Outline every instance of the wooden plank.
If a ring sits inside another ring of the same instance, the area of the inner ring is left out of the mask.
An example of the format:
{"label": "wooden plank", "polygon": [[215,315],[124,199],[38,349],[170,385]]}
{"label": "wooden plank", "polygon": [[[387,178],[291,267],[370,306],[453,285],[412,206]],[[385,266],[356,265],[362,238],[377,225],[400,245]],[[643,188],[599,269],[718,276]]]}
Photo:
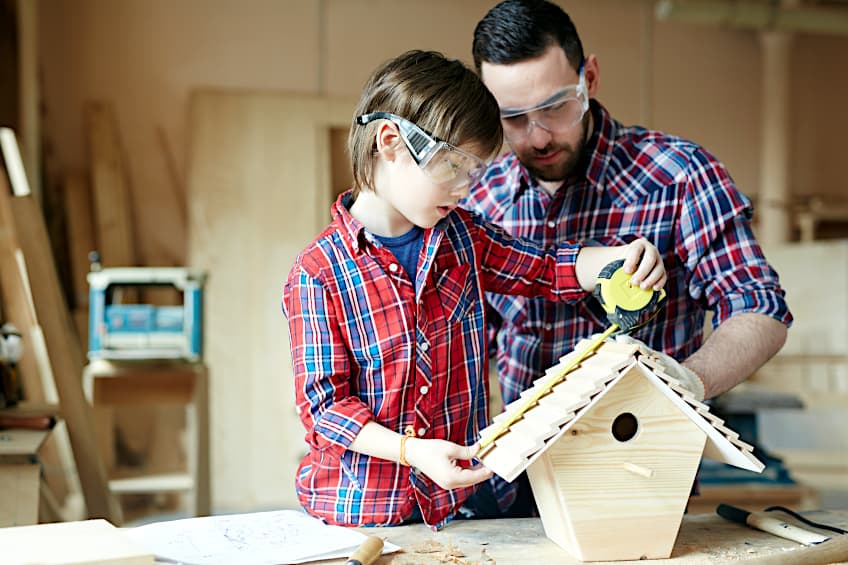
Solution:
{"label": "wooden plank", "polygon": [[42,194],[40,182],[41,162],[41,99],[39,70],[39,3],[34,2],[16,1],[18,16],[19,69],[20,73],[19,97],[21,144],[24,148],[23,161],[31,182],[33,194],[40,200]]}
{"label": "wooden plank", "polygon": [[38,430],[14,429],[10,430],[0,431],[0,456],[31,456],[37,454],[39,449],[49,434],[50,430]]}
{"label": "wooden plank", "polygon": [[68,253],[71,271],[71,279],[73,294],[73,308],[87,310],[89,302],[89,288],[86,277],[90,269],[89,253],[98,248],[95,235],[92,195],[88,180],[84,175],[76,173],[70,173],[65,176],[63,185],[67,231]]}
{"label": "wooden plank", "polygon": [[81,522],[70,522],[19,527],[0,530],[0,545],[3,549],[4,558],[12,563],[49,563],[55,565],[93,564],[114,565],[154,565],[154,557],[124,533],[113,525],[104,520],[89,520]]}
{"label": "wooden plank", "polygon": [[192,373],[170,373],[140,372],[133,376],[119,376],[108,378],[95,378],[93,400],[94,404],[118,405],[165,404],[178,404],[182,405],[191,403],[193,395],[194,377]]}
{"label": "wooden plank", "polygon": [[[302,451],[303,428],[293,408],[281,410],[280,406],[294,406],[286,321],[279,308],[281,289],[295,256],[330,222],[331,184],[330,129],[350,126],[356,100],[273,93],[207,90],[195,93],[190,102],[188,171],[189,265],[211,273],[205,288],[205,358],[211,374],[212,431],[215,505],[232,508],[245,508],[246,501],[257,500],[268,506],[297,506],[294,478]],[[272,444],[259,440],[268,429],[282,430],[282,439]],[[263,328],[257,332],[235,332],[232,328]]]}
{"label": "wooden plank", "polygon": [[39,465],[32,463],[18,463],[14,464],[0,464],[0,529],[12,526],[18,526],[36,524],[38,520],[39,486]]}
{"label": "wooden plank", "polygon": [[[89,515],[108,518],[114,522],[120,522],[120,513],[108,491],[105,472],[94,441],[95,434],[90,408],[84,398],[81,384],[82,356],[67,306],[62,293],[55,268],[43,218],[31,195],[12,197],[5,175],[0,174],[0,221],[13,229],[14,244],[11,237],[0,253],[9,255],[18,246],[25,263],[35,316],[42,328],[56,388],[66,422]],[[25,290],[21,283],[18,290]],[[27,300],[19,297],[20,303]]]}
{"label": "wooden plank", "polygon": [[103,102],[90,102],[85,105],[84,112],[85,129],[89,152],[89,163],[97,229],[97,238],[102,265],[110,267],[131,266],[137,264],[133,238],[133,224],[131,196],[127,182],[126,168],[114,110],[111,104]]}

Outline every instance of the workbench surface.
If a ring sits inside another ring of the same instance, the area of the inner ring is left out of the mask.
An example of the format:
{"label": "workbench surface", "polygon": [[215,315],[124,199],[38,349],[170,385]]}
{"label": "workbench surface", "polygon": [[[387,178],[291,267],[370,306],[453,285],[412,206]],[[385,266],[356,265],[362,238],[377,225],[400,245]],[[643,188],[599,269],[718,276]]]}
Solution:
{"label": "workbench surface", "polygon": [[[491,520],[455,520],[437,533],[422,524],[385,528],[359,528],[360,532],[381,537],[403,548],[402,552],[382,556],[374,565],[432,565],[446,563],[462,565],[502,565],[536,563],[576,564],[581,562],[557,546],[544,535],[541,521],[536,518]],[[663,564],[710,564],[734,562],[803,550],[804,546],[749,527],[730,522],[714,514],[685,515],[670,559],[656,561]],[[848,529],[848,510],[802,512],[807,519]],[[774,517],[795,524],[793,519],[777,511]],[[346,560],[330,560],[319,562],[326,564],[341,564]],[[645,561],[620,561],[614,563],[645,563]],[[614,543],[615,533],[610,532],[610,543]]]}

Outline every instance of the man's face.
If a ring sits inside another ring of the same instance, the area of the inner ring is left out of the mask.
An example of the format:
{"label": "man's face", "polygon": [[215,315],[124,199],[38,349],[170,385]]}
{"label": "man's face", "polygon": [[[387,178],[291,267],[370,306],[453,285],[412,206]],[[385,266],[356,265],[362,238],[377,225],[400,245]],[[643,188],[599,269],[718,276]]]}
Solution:
{"label": "man's face", "polygon": [[585,145],[589,124],[589,113],[582,110],[593,92],[596,69],[594,57],[587,61],[582,81],[579,70],[570,65],[562,48],[553,44],[540,57],[506,65],[497,65],[484,62],[480,68],[483,81],[495,97],[503,114],[514,116],[502,118],[506,140],[519,159],[536,178],[549,182],[562,181],[570,175],[579,161]]}

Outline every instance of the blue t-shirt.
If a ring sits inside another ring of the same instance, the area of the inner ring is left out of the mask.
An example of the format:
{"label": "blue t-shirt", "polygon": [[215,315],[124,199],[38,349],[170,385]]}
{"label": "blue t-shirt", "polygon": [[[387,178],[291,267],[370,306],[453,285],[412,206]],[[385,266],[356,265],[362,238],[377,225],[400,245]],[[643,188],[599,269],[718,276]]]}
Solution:
{"label": "blue t-shirt", "polygon": [[423,244],[423,229],[418,226],[414,226],[410,231],[402,235],[394,237],[380,236],[375,234],[375,237],[387,248],[391,251],[405,270],[411,281],[416,281],[417,266],[419,257]]}

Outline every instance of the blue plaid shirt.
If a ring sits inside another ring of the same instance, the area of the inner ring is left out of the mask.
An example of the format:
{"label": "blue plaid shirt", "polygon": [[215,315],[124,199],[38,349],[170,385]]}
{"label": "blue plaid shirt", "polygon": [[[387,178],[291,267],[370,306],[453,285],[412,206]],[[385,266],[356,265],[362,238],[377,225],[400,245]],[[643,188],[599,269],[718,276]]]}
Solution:
{"label": "blue plaid shirt", "polygon": [[[548,246],[560,241],[578,241],[588,245],[620,245],[644,236],[661,252],[668,274],[667,303],[652,323],[634,332],[633,337],[682,361],[702,345],[705,311],[713,311],[713,327],[740,312],[764,313],[789,326],[792,319],[775,271],[767,262],[751,230],[752,205],[737,189],[726,169],[716,158],[693,142],[638,127],[624,127],[593,99],[594,132],[588,143],[579,170],[553,196],[543,189],[511,152],[495,160],[463,205],[502,227],[509,233]],[[549,300],[488,293],[490,345],[496,346],[497,366],[504,403],[510,403],[581,339],[606,329],[610,323],[595,299],[588,297],[574,303],[556,303]],[[511,492],[502,485],[498,486],[503,509],[511,503]]]}

